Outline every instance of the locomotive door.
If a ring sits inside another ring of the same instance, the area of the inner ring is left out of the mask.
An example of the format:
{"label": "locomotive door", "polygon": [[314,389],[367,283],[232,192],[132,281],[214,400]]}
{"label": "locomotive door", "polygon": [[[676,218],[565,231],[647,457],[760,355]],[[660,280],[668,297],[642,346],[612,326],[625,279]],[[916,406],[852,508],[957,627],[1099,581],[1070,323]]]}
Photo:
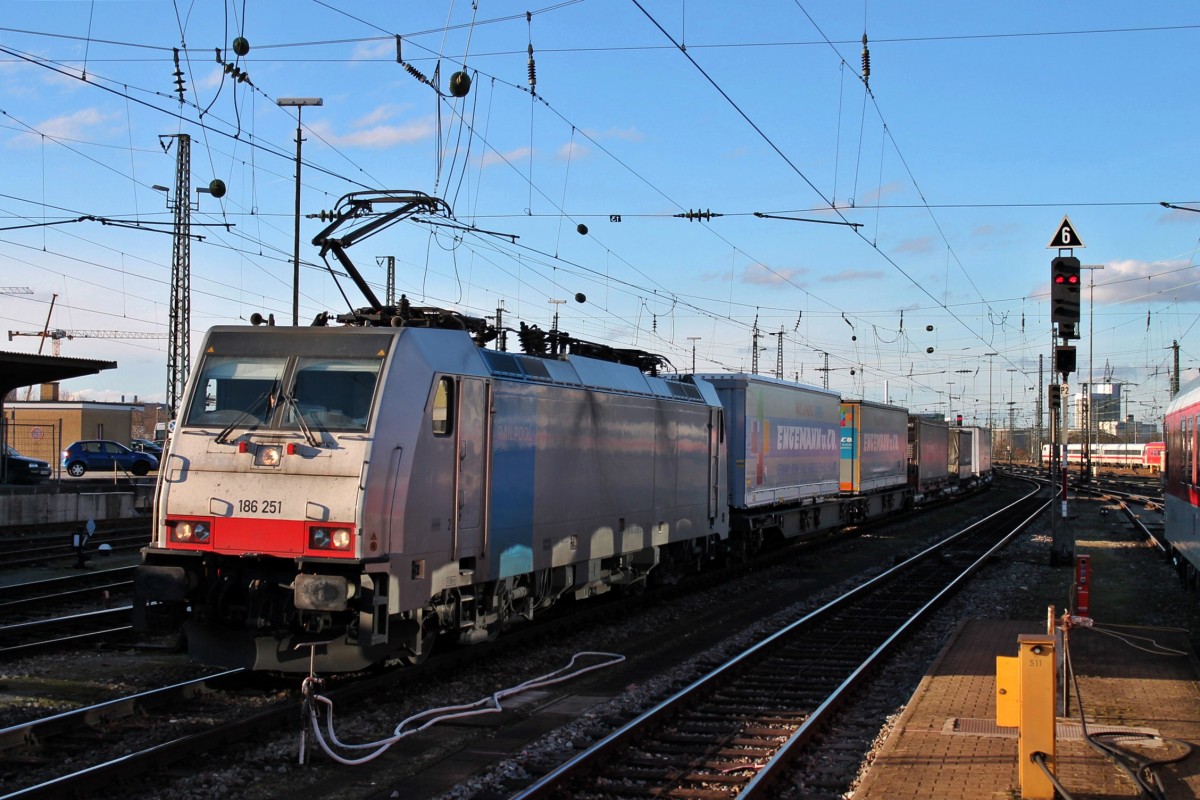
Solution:
{"label": "locomotive door", "polygon": [[472,378],[462,378],[458,395],[455,488],[456,498],[454,527],[457,558],[483,555],[486,543],[485,503],[489,460],[488,429],[490,398],[490,383],[484,380]]}
{"label": "locomotive door", "polygon": [[725,491],[722,485],[724,472],[721,457],[724,446],[724,439],[723,414],[721,409],[710,409],[709,436],[709,471],[708,514],[711,524],[720,518],[722,505],[725,501]]}

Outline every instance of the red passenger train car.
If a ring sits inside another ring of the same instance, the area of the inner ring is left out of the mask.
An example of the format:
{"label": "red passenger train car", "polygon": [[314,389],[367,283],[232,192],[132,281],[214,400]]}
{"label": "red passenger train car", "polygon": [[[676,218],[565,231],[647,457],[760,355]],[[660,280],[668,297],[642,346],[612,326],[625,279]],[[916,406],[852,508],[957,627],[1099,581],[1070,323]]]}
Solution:
{"label": "red passenger train car", "polygon": [[1197,424],[1200,419],[1200,379],[1183,388],[1167,408],[1165,423],[1166,454],[1163,472],[1164,477],[1165,532],[1172,559],[1183,576],[1191,586],[1200,586],[1200,475],[1197,463]]}

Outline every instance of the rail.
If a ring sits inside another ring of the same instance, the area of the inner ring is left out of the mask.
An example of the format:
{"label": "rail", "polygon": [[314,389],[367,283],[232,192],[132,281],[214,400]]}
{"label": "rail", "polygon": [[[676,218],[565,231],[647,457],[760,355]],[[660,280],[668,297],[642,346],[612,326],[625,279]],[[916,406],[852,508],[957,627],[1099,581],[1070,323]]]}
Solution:
{"label": "rail", "polygon": [[1019,501],[901,563],[767,638],[555,769],[514,797],[518,800],[573,797],[620,786],[634,794],[700,798],[710,796],[714,785],[738,797],[768,796],[769,786],[800,754],[848,696],[913,627],[1039,515],[1049,503],[1034,491]]}

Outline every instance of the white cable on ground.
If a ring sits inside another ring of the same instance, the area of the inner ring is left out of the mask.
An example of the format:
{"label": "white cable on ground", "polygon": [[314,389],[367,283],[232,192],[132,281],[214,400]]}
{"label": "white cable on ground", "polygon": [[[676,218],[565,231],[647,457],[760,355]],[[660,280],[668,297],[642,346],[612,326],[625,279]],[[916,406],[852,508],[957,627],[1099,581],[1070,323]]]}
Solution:
{"label": "white cable on ground", "polygon": [[[1184,632],[1179,628],[1159,628],[1109,624],[1104,626],[1093,625],[1090,629],[1097,633],[1113,637],[1133,648],[1155,655],[1172,656],[1188,656],[1187,652],[1168,647],[1150,637],[1118,632],[1112,628],[1124,628],[1132,630],[1137,630],[1175,632]],[[1142,641],[1153,647],[1144,647],[1136,644],[1135,640]]]}
{"label": "white cable on ground", "polygon": [[[313,693],[316,682],[313,677],[306,678],[303,685],[304,709],[313,733],[322,750],[336,762],[346,765],[359,765],[373,760],[401,739],[443,721],[465,717],[502,711],[501,700],[526,691],[551,685],[575,678],[588,672],[617,664],[625,660],[624,655],[602,652],[584,651],[575,654],[567,665],[550,673],[524,682],[516,686],[500,690],[473,703],[431,709],[409,717],[398,724],[390,737],[369,743],[355,744],[341,742],[334,731],[333,720],[333,701],[322,695]],[[343,757],[332,749],[329,742],[343,750],[374,749],[372,753],[356,759]],[[572,670],[579,659],[590,656],[603,657],[606,661]],[[328,742],[322,731],[317,704],[325,705]],[[306,759],[306,738],[302,735],[299,759],[302,765]]]}

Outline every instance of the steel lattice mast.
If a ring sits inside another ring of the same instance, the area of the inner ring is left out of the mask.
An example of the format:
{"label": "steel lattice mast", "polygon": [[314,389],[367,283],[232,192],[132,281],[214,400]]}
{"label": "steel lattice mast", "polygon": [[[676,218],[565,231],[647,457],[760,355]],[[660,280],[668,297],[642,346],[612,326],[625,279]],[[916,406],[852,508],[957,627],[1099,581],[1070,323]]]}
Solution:
{"label": "steel lattice mast", "polygon": [[190,135],[180,133],[174,136],[177,143],[177,166],[175,186],[173,251],[168,346],[166,401],[169,419],[175,419],[190,370],[190,182]]}

